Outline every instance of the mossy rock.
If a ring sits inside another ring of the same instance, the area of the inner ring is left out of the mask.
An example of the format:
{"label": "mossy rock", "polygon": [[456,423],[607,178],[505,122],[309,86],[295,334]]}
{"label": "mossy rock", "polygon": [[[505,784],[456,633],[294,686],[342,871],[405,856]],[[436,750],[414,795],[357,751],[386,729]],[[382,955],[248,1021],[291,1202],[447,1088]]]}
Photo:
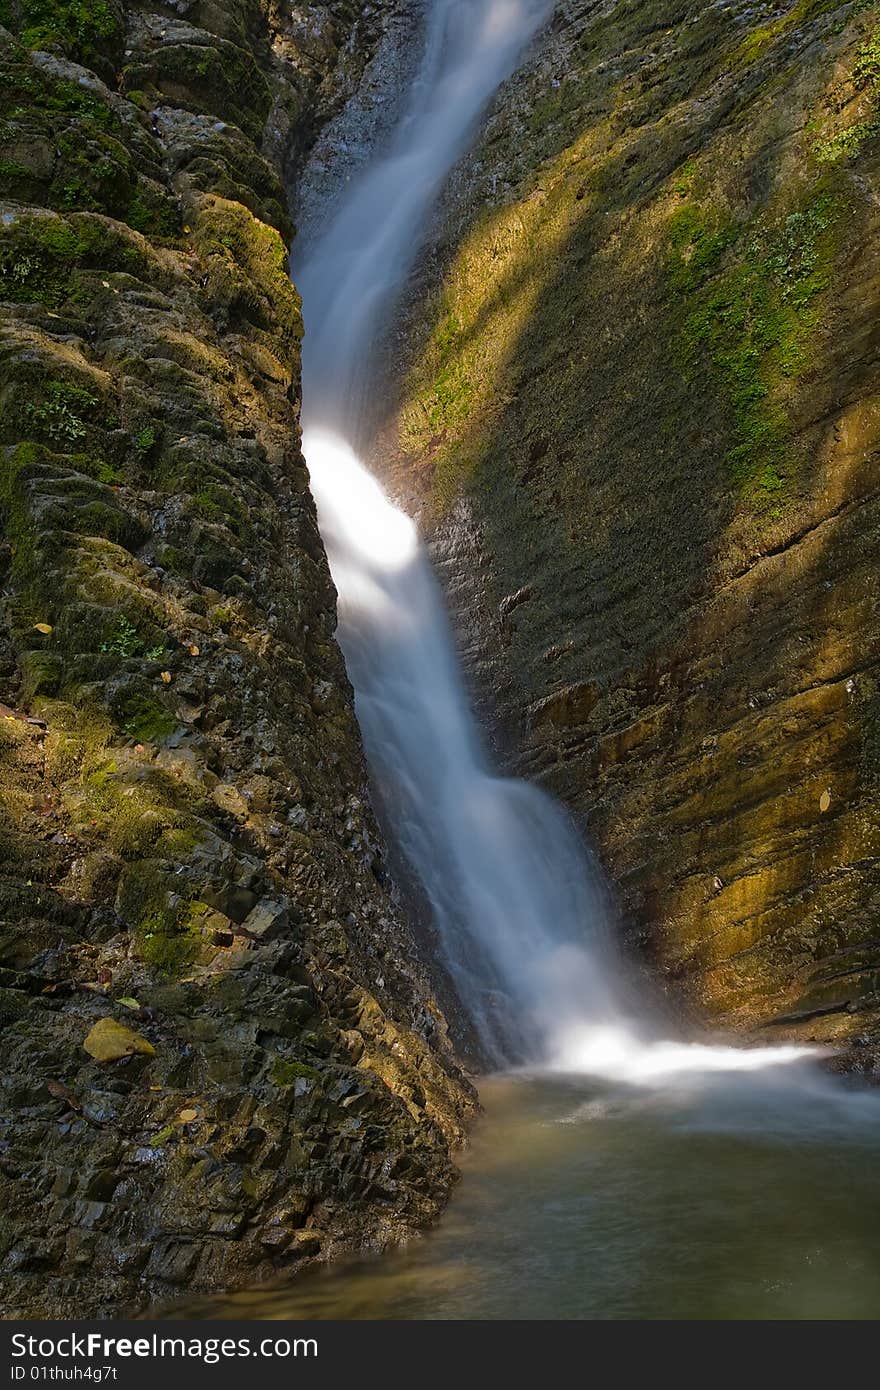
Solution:
{"label": "mossy rock", "polygon": [[146,88],[162,93],[171,105],[180,105],[199,112],[206,111],[237,126],[253,140],[258,141],[271,106],[271,92],[267,78],[247,49],[205,33],[203,42],[167,42],[149,54],[145,61],[131,63],[123,70],[126,90]]}
{"label": "mossy rock", "polygon": [[124,28],[122,7],[114,0],[18,0],[8,4],[8,21],[26,48],[57,51],[104,74],[111,74],[122,52]]}
{"label": "mossy rock", "polygon": [[54,310],[66,306],[81,314],[101,289],[100,279],[119,271],[153,283],[166,283],[168,276],[148,242],[120,223],[86,213],[64,217],[51,211],[11,209],[0,224],[0,298],[13,302],[39,302]]}
{"label": "mossy rock", "polygon": [[214,196],[206,196],[197,200],[193,212],[195,249],[206,266],[207,282],[204,291],[217,312],[232,324],[241,318],[259,328],[277,333],[280,340],[280,355],[297,360],[302,334],[302,323],[299,297],[290,280],[287,267],[287,248],[277,230],[259,221],[242,205]]}
{"label": "mossy rock", "polygon": [[316,1068],[305,1063],[276,1056],[273,1061],[270,1068],[270,1078],[277,1087],[289,1087],[294,1085],[298,1079],[316,1080],[320,1074]]}
{"label": "mossy rock", "polygon": [[165,706],[152,694],[128,691],[120,694],[113,703],[114,714],[126,734],[139,742],[159,743],[170,736],[178,725],[177,721]]}

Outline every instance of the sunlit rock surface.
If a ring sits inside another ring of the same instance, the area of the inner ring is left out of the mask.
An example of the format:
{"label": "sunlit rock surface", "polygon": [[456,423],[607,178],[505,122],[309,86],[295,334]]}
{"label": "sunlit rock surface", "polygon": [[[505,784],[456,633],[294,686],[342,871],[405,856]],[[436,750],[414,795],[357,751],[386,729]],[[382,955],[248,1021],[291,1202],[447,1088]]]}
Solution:
{"label": "sunlit rock surface", "polygon": [[660,968],[673,1000],[742,1028],[762,1023],[803,1038],[861,1040],[876,1037],[878,962],[877,552],[878,152],[880,61],[875,8],[861,4],[564,3],[526,64],[499,95],[481,140],[455,173],[410,299],[408,334],[390,345],[400,385],[396,415],[383,420],[377,459],[397,450],[391,485],[430,530],[476,688],[515,770],[538,776],[583,818],[616,885],[629,941]]}

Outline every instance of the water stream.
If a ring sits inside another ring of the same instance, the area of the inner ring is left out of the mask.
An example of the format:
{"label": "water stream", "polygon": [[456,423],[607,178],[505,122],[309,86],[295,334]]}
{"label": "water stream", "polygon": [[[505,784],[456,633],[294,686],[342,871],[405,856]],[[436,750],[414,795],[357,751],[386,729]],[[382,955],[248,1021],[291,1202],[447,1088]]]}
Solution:
{"label": "water stream", "polygon": [[851,1109],[855,1093],[838,1109],[830,1095],[801,1106],[786,1089],[764,1089],[762,1107],[737,1075],[709,1093],[683,1083],[645,1088],[545,1075],[492,1077],[479,1088],[486,1112],[462,1158],[463,1179],[438,1229],[403,1249],[306,1274],[286,1285],[260,1288],[186,1310],[189,1317],[295,1319],[685,1319],[876,1318],[880,1305],[880,1196],[874,1170],[878,1146],[876,1115]]}
{"label": "water stream", "polygon": [[293,273],[302,295],[306,334],[303,357],[303,445],[329,562],[338,593],[339,638],[355,692],[356,709],[374,782],[392,836],[428,900],[443,958],[490,1062],[499,1068],[525,1063],[641,1081],[683,1071],[727,1072],[782,1065],[803,1058],[796,1048],[741,1049],[666,1039],[623,981],[602,877],[564,810],[540,789],[494,773],[468,703],[443,599],[414,524],[385,494],[357,456],[368,398],[382,389],[374,374],[376,349],[425,234],[431,208],[452,165],[464,150],[487,103],[549,11],[548,0],[428,0],[422,60],[394,135],[344,191]]}
{"label": "water stream", "polygon": [[[428,901],[443,960],[497,1077],[482,1087],[488,1113],[464,1167],[465,1182],[438,1234],[402,1254],[270,1294],[249,1295],[258,1316],[866,1316],[878,1307],[880,1206],[867,1174],[880,1137],[880,1109],[874,1097],[828,1078],[803,1048],[733,1046],[671,1035],[625,981],[601,876],[565,811],[540,789],[494,773],[468,703],[441,594],[413,522],[394,506],[357,457],[365,436],[365,406],[378,389],[371,366],[423,237],[434,201],[499,84],[505,80],[548,12],[548,0],[428,0],[422,61],[392,140],[344,190],[295,275],[304,303],[304,449],[339,603],[339,629],[372,776],[390,834]],[[214,1310],[243,1313],[240,1298]]]}

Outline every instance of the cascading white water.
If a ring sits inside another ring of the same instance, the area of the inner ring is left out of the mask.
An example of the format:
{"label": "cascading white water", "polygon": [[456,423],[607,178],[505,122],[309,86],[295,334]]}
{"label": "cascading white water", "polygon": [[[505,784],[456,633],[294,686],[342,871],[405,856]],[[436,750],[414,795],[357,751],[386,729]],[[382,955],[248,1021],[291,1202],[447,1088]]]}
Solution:
{"label": "cascading white water", "polygon": [[377,154],[340,200],[295,278],[303,297],[306,337],[304,353],[304,446],[321,529],[339,596],[339,636],[356,696],[356,707],[370,767],[398,846],[427,895],[444,959],[490,1059],[500,1065],[528,1061],[650,1085],[673,1076],[753,1069],[804,1057],[803,1048],[742,1049],[663,1040],[628,1007],[611,941],[602,882],[566,814],[547,795],[526,783],[493,775],[466,699],[442,599],[412,521],[390,502],[355,454],[374,350],[418,249],[428,214],[446,175],[467,144],[478,117],[549,10],[548,0],[429,0],[424,57],[408,106],[388,149]]}
{"label": "cascading white water", "polygon": [[549,1037],[559,1028],[587,1018],[611,1024],[618,1011],[599,933],[604,923],[603,895],[568,819],[549,797],[524,782],[492,776],[467,703],[440,594],[412,522],[393,506],[347,445],[334,436],[308,430],[304,441],[321,527],[339,597],[339,634],[356,694],[356,708],[371,766],[398,843],[430,900],[439,943],[462,1000],[491,1059],[498,1063],[545,1054]]}
{"label": "cascading white water", "polygon": [[426,0],[424,53],[402,117],[389,146],[352,185],[320,235],[318,249],[295,274],[310,334],[303,360],[304,407],[307,424],[323,423],[347,437],[356,430],[377,338],[416,255],[430,209],[452,165],[465,148],[482,111],[502,81],[510,74],[522,49],[552,8],[552,0]]}

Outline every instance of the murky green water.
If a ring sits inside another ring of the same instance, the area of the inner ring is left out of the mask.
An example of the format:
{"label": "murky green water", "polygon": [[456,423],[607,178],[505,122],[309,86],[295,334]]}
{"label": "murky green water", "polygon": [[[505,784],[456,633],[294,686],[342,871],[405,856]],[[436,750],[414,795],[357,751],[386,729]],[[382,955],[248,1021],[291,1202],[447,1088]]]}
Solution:
{"label": "murky green water", "polygon": [[390,1319],[720,1319],[876,1318],[880,1312],[880,1097],[848,1094],[824,1082],[794,1090],[736,1077],[716,1091],[615,1089],[585,1081],[509,1079],[484,1082],[481,1092],[486,1112],[463,1163],[463,1179],[445,1218],[434,1233],[398,1252],[305,1276],[285,1287],[253,1291],[187,1310],[191,1317]]}

